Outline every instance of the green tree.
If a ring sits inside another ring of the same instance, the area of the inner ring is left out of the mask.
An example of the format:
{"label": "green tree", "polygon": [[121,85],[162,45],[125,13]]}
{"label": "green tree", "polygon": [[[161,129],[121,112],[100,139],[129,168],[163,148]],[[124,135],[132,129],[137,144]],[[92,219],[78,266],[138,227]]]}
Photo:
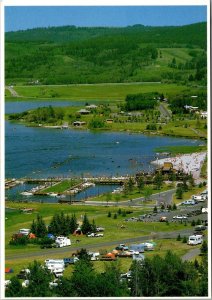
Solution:
{"label": "green tree", "polygon": [[153,181],[156,187],[156,189],[161,189],[163,182],[163,177],[161,173],[157,173],[155,176]]}
{"label": "green tree", "polygon": [[137,186],[139,190],[140,193],[144,188],[144,184],[145,185],[143,176],[139,176],[136,181],[137,181]]}
{"label": "green tree", "polygon": [[176,191],[176,198],[179,199],[183,199],[183,191],[181,187],[178,187]]}
{"label": "green tree", "polygon": [[201,249],[201,254],[203,255],[207,255],[208,253],[208,245],[206,240],[204,240],[201,246],[200,251]]}
{"label": "green tree", "polygon": [[69,227],[70,232],[72,235],[77,228],[78,228],[77,219],[75,214],[74,213],[71,217]]}
{"label": "green tree", "polygon": [[145,200],[145,201],[150,200],[150,198],[152,194],[153,193],[152,188],[148,187],[146,187],[143,192],[143,193]]}
{"label": "green tree", "polygon": [[47,234],[47,230],[46,225],[42,217],[43,216],[37,215],[37,218],[35,222],[34,219],[31,225],[31,232],[35,234],[38,237],[43,237]]}
{"label": "green tree", "polygon": [[90,223],[86,214],[85,213],[83,220],[83,222],[81,228],[83,234],[86,234],[92,230],[92,227]]}
{"label": "green tree", "polygon": [[8,286],[5,291],[5,296],[8,297],[23,297],[25,296],[24,289],[21,284],[20,280],[15,276],[10,279],[11,283]]}
{"label": "green tree", "polygon": [[53,280],[53,276],[48,269],[42,266],[39,262],[35,261],[33,263],[29,265],[29,268],[30,272],[28,276],[29,284],[27,288],[26,289],[26,296],[31,297],[50,297],[52,296],[52,292],[49,287],[49,282]]}

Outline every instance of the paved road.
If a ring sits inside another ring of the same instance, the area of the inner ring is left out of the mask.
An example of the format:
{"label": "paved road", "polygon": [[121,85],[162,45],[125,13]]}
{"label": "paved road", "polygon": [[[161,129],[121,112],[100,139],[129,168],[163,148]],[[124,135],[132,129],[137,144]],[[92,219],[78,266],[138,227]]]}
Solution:
{"label": "paved road", "polygon": [[198,248],[194,248],[196,249],[192,249],[183,256],[182,255],[182,259],[183,261],[190,260],[194,257],[195,257],[200,254],[200,249]]}
{"label": "paved road", "polygon": [[8,89],[13,97],[20,97],[17,92],[12,88],[14,87],[8,86],[7,86],[4,88]]}
{"label": "paved road", "polygon": [[161,103],[160,102],[159,109],[159,110],[162,116],[165,117],[171,118],[171,114],[169,110]]}
{"label": "paved road", "polygon": [[[62,254],[70,256],[71,253],[81,249],[85,247],[89,250],[97,248],[100,249],[103,247],[111,246],[115,246],[121,243],[127,243],[125,244],[136,242],[142,242],[155,238],[159,239],[164,238],[177,238],[178,234],[182,236],[187,236],[192,234],[194,230],[190,229],[182,229],[184,230],[179,230],[172,232],[152,232],[149,234],[145,236],[123,239],[121,240],[117,239],[116,241],[106,242],[99,242],[95,244],[91,245],[82,245],[81,247],[79,242],[78,246],[73,246],[61,248],[46,249],[38,250],[34,252],[31,252],[27,253],[27,258],[34,257],[42,257],[42,260],[46,255],[46,258],[54,254]],[[9,261],[21,259],[26,258],[26,253],[21,253],[23,254],[18,254],[10,255],[6,256],[5,261],[9,260]]]}
{"label": "paved road", "polygon": [[[83,203],[83,205],[87,205],[110,206],[128,206],[134,207],[143,206],[145,199],[144,197],[138,197],[140,198],[131,199],[124,201],[119,201],[118,203],[114,202],[110,202],[106,203],[104,200],[104,202],[92,201],[87,201]],[[157,203],[159,206],[161,202],[163,202],[167,205],[171,204],[173,195],[174,194],[176,189],[172,189],[170,190],[154,194],[149,198],[152,200],[158,201],[157,202]],[[154,203],[153,205],[149,205],[149,207],[154,207],[155,205]],[[144,203],[146,204],[145,207],[148,207],[148,202]]]}

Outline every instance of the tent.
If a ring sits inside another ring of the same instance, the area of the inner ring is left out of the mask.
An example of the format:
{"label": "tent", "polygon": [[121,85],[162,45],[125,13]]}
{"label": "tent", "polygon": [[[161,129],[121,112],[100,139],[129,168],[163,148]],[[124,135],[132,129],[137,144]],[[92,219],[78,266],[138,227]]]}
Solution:
{"label": "tent", "polygon": [[5,273],[14,273],[14,270],[10,268],[5,268]]}

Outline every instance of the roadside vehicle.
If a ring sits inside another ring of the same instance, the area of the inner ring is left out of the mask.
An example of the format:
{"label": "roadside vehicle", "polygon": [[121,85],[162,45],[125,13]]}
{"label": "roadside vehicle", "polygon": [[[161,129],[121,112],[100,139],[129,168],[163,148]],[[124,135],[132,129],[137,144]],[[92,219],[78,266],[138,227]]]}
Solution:
{"label": "roadside vehicle", "polygon": [[6,288],[11,284],[11,280],[5,280],[5,288]]}
{"label": "roadside vehicle", "polygon": [[99,252],[88,252],[88,253],[90,256],[91,261],[95,261],[99,260],[100,254]]}
{"label": "roadside vehicle", "polygon": [[22,269],[19,273],[18,275],[17,273],[17,278],[20,279],[25,279],[26,280],[27,279],[27,275],[31,274],[30,273],[30,270],[28,269]]}
{"label": "roadside vehicle", "polygon": [[29,232],[30,234],[30,229],[22,228],[23,229],[19,229],[19,233],[24,235],[27,236],[28,236]]}
{"label": "roadside vehicle", "polygon": [[204,225],[198,225],[195,227],[195,231],[203,231],[207,229],[208,228]]}
{"label": "roadside vehicle", "polygon": [[49,287],[51,288],[56,287],[58,286],[58,282],[56,281],[59,279],[54,279],[53,281],[49,283]]}
{"label": "roadside vehicle", "polygon": [[193,236],[189,236],[189,238],[187,244],[190,245],[197,245],[202,243],[203,242],[202,235],[191,235]]}
{"label": "roadside vehicle", "polygon": [[58,236],[57,238],[56,236],[55,242],[58,247],[63,247],[72,245],[71,244],[71,240],[67,237],[62,236]]}
{"label": "roadside vehicle", "polygon": [[105,235],[102,233],[91,233],[86,235],[88,236],[86,237],[102,237]]}
{"label": "roadside vehicle", "polygon": [[183,205],[195,205],[197,202],[193,199],[189,200],[187,200],[181,203]]}
{"label": "roadside vehicle", "polygon": [[131,249],[128,251],[131,251],[133,255],[134,254],[143,253],[145,249],[144,244],[140,243],[142,244],[134,244],[130,245],[129,249]]}
{"label": "roadside vehicle", "polygon": [[79,258],[77,257],[73,257],[69,258],[64,258],[63,260],[66,266],[70,264],[75,264],[78,260],[79,262]]}
{"label": "roadside vehicle", "polygon": [[174,218],[172,219],[178,219],[183,220],[181,219],[185,219],[189,218],[185,215],[177,215],[172,217]]}
{"label": "roadside vehicle", "polygon": [[105,230],[105,228],[101,227],[96,227],[96,231],[99,232],[101,232]]}
{"label": "roadside vehicle", "polygon": [[126,250],[124,251],[129,250],[129,247],[124,244],[121,244],[114,249],[119,250]]}
{"label": "roadside vehicle", "polygon": [[193,194],[192,199],[197,201],[200,202],[204,202],[206,200],[206,196],[198,195],[194,195]]}
{"label": "roadside vehicle", "polygon": [[22,283],[22,287],[26,287],[25,288],[29,286],[29,280],[24,280]]}
{"label": "roadside vehicle", "polygon": [[153,251],[154,249],[154,245],[151,243],[146,242],[142,245],[144,245],[144,250],[147,251]]}
{"label": "roadside vehicle", "polygon": [[165,216],[161,216],[159,221],[162,222],[166,222],[167,221],[167,217]]}

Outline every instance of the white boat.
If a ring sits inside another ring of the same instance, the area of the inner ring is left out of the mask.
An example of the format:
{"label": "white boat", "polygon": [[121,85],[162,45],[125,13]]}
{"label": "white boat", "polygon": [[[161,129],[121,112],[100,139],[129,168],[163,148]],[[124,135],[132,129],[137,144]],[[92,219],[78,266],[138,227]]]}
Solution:
{"label": "white boat", "polygon": [[58,196],[58,194],[56,193],[51,192],[49,193],[48,194],[48,195],[54,197]]}
{"label": "white boat", "polygon": [[28,196],[30,196],[34,194],[31,192],[25,191],[21,193],[21,195]]}

